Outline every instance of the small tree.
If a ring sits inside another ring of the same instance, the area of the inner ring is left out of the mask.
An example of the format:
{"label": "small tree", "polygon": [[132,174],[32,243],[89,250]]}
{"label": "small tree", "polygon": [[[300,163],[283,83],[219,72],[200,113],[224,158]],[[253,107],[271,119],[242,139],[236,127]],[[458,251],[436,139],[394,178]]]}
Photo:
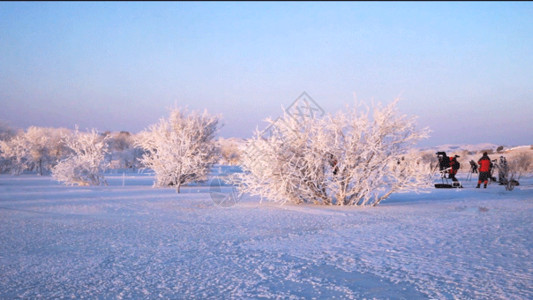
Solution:
{"label": "small tree", "polygon": [[54,166],[60,161],[64,159],[71,154],[71,149],[67,146],[65,142],[67,137],[71,135],[72,131],[68,129],[64,128],[49,128],[48,139],[49,137],[49,156],[52,162],[50,167]]}
{"label": "small tree", "polygon": [[28,155],[27,159],[31,169],[36,170],[39,175],[43,175],[44,170],[48,170],[48,166],[53,164],[52,158],[50,155],[51,143],[50,136],[51,129],[43,128],[33,126],[28,128],[24,136],[28,153],[26,154]]}
{"label": "small tree", "polygon": [[8,172],[11,168],[11,157],[10,157],[4,153],[4,148],[7,146],[9,141],[16,135],[16,131],[9,126],[6,122],[0,120],[0,173]]}
{"label": "small tree", "polygon": [[100,136],[94,128],[91,132],[85,133],[79,132],[77,127],[75,131],[71,136],[65,136],[64,140],[71,153],[67,158],[59,162],[52,170],[52,175],[55,179],[68,185],[78,185],[82,186],[95,185],[108,185],[103,174],[106,169],[108,164],[105,160],[105,156],[107,152],[107,136]]}
{"label": "small tree", "polygon": [[159,187],[174,186],[178,194],[183,184],[205,179],[211,166],[218,160],[218,149],[214,140],[218,127],[219,117],[210,115],[205,111],[201,114],[197,112],[189,113],[185,110],[175,109],[171,112],[168,120],[163,118],[158,123],[151,126],[146,130],[137,135],[136,145],[142,148],[145,152],[141,159],[141,163],[146,167],[155,171],[156,179],[154,185]]}
{"label": "small tree", "polygon": [[221,155],[220,163],[223,164],[232,165],[236,165],[239,163],[241,154],[241,150],[240,150],[238,142],[237,142],[233,139],[224,139],[220,138],[218,142],[219,142],[220,151]]}
{"label": "small tree", "polygon": [[10,163],[11,172],[16,175],[21,173],[25,170],[30,170],[35,171],[40,175],[42,175],[50,170],[65,154],[65,146],[60,137],[69,130],[64,129],[46,128],[31,126],[25,132],[21,131],[13,138],[9,140],[0,142],[0,150],[2,154]]}
{"label": "small tree", "polygon": [[24,170],[28,168],[29,163],[28,162],[29,152],[27,143],[23,131],[14,137],[8,140],[4,140],[0,141],[0,153],[4,162],[5,168],[9,170],[11,174],[16,175],[20,175]]}
{"label": "small tree", "polygon": [[109,160],[111,163],[110,168],[130,168],[134,169],[137,168],[138,160],[141,156],[141,149],[134,146],[134,136],[125,130],[120,132],[112,133],[108,134],[110,137],[108,141],[109,153]]}
{"label": "small tree", "polygon": [[311,118],[296,118],[286,115],[275,122],[268,120],[271,124],[268,135],[259,132],[248,142],[243,155],[243,173],[236,176],[240,183],[241,192],[248,192],[276,202],[307,203],[330,205],[377,205],[393,193],[402,191],[415,190],[429,186],[431,179],[430,163],[424,163],[418,154],[408,151],[409,147],[429,134],[427,129],[417,130],[413,118],[397,115],[396,102],[384,107],[380,105],[374,107],[372,118],[369,109],[352,109],[319,119]]}
{"label": "small tree", "polygon": [[513,190],[515,185],[517,185],[518,180],[525,174],[529,173],[533,171],[533,159],[532,155],[525,152],[520,152],[508,160],[508,181],[506,185],[506,190]]}

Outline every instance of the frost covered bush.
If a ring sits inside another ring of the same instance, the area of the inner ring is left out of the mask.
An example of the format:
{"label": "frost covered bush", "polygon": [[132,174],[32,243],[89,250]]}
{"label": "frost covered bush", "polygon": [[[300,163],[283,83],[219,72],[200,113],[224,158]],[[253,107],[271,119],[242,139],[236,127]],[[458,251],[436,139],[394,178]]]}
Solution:
{"label": "frost covered bush", "polygon": [[438,168],[439,161],[435,151],[433,150],[429,150],[425,151],[420,151],[418,155],[422,158],[421,159],[422,163],[429,164],[430,164],[432,170],[434,170]]}
{"label": "frost covered bush", "polygon": [[64,136],[64,141],[70,152],[67,158],[60,161],[52,170],[52,175],[55,179],[68,185],[78,185],[82,186],[95,185],[107,185],[103,174],[108,165],[105,160],[105,156],[108,152],[107,147],[107,141],[108,137],[100,135],[94,129],[90,132],[80,132],[77,128],[72,135]]}
{"label": "frost covered bush", "polygon": [[28,128],[24,136],[28,153],[28,157],[27,160],[29,165],[29,169],[35,171],[40,175],[50,171],[66,153],[66,147],[62,139],[62,136],[71,132],[65,129],[33,127],[34,126]]}
{"label": "frost covered bush", "polygon": [[50,171],[53,166],[65,155],[65,146],[60,137],[69,130],[64,129],[46,128],[31,126],[26,131],[22,131],[12,138],[5,141],[0,141],[0,149],[3,158],[9,162],[9,166],[11,173],[17,175],[26,170],[35,171],[40,175]]}
{"label": "frost covered bush", "polygon": [[141,166],[139,160],[142,154],[142,150],[134,145],[135,136],[126,131],[119,131],[121,132],[111,133],[109,132],[105,134],[109,135],[108,144],[108,151],[109,149],[108,159],[110,162],[110,168],[115,169],[127,169],[125,168],[135,169]]}
{"label": "frost covered bush", "polygon": [[358,106],[320,118],[296,118],[287,114],[276,121],[268,120],[271,124],[268,134],[259,132],[247,143],[243,156],[243,173],[237,175],[241,192],[247,192],[280,203],[310,203],[328,205],[377,205],[393,193],[410,190],[416,191],[431,184],[431,171],[429,163],[424,163],[419,153],[409,151],[410,147],[428,135],[428,129],[416,130],[414,118],[398,115],[396,101],[387,106],[377,105],[371,109]]}
{"label": "frost covered bush", "polygon": [[205,111],[201,114],[197,112],[189,113],[185,110],[175,109],[170,114],[169,119],[161,119],[158,124],[151,125],[149,129],[138,134],[136,140],[136,145],[142,148],[145,152],[140,160],[144,166],[153,170],[156,176],[156,181],[154,185],[159,187],[174,186],[178,194],[183,184],[205,179],[211,166],[218,160],[218,149],[214,140],[218,127],[219,117],[210,115]]}
{"label": "frost covered bush", "polygon": [[221,155],[219,163],[226,165],[238,165],[240,160],[241,155],[240,144],[237,139],[226,139],[220,138],[218,142],[219,142],[220,153]]}
{"label": "frost covered bush", "polygon": [[22,134],[20,134],[8,140],[0,140],[0,154],[2,158],[3,165],[3,169],[8,170],[11,174],[15,175],[19,175],[26,169],[28,165],[27,161],[29,155],[25,140]]}
{"label": "frost covered bush", "polygon": [[510,156],[507,160],[507,169],[508,183],[506,186],[506,190],[513,190],[513,181],[518,181],[524,175],[533,173],[533,156],[529,153],[525,151],[520,151]]}

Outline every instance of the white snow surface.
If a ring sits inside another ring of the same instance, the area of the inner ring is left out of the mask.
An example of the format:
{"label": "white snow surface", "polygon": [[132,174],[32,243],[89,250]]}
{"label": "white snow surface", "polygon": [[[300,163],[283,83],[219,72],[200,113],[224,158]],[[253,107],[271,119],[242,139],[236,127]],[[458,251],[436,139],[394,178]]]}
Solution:
{"label": "white snow surface", "polygon": [[373,208],[280,205],[245,196],[234,206],[222,207],[211,201],[208,183],[184,187],[179,195],[174,189],[152,188],[154,176],[130,173],[125,176],[119,173],[105,176],[110,186],[88,187],[70,187],[61,185],[48,176],[23,175],[19,176],[0,175],[0,299],[27,298],[108,298],[235,299],[281,298],[286,299],[334,298],[343,299],[533,299],[533,177],[523,178],[511,193],[495,183],[484,189],[474,189],[475,182],[463,181],[464,189],[434,189],[422,194],[408,193],[396,194]]}

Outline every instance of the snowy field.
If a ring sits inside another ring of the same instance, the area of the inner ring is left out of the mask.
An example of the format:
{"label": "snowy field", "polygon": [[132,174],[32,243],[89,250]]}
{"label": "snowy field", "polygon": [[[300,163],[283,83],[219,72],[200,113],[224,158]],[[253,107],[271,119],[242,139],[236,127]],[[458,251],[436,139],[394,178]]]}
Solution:
{"label": "snowy field", "polygon": [[97,298],[250,299],[265,298],[306,299],[533,299],[533,178],[524,178],[512,193],[493,183],[486,189],[474,189],[475,181],[463,181],[464,189],[432,190],[423,194],[406,193],[394,195],[375,208],[294,206],[281,206],[245,196],[234,206],[222,207],[211,200],[208,184],[184,187],[180,195],[174,189],[152,189],[153,175],[115,173],[107,175],[108,187],[66,187],[46,176],[24,175],[18,176],[0,175],[0,298]]}

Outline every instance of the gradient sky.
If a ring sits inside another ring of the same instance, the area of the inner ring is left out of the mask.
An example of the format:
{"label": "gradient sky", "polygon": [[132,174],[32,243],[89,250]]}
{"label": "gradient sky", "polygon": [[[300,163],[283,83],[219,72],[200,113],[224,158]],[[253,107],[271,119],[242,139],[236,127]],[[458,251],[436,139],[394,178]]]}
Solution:
{"label": "gradient sky", "polygon": [[256,128],[265,129],[264,118],[281,116],[282,110],[305,91],[327,112],[333,113],[354,102],[354,93],[359,101],[388,103],[400,96],[399,108],[402,113],[418,116],[418,125],[432,128],[432,136],[421,145],[493,143],[504,145],[533,145],[533,2],[233,2],[0,2],[0,119],[13,127],[24,128],[35,126],[89,129],[138,132],[168,115],[171,108],[177,106],[221,115],[224,125],[219,134],[223,137],[250,137]]}

